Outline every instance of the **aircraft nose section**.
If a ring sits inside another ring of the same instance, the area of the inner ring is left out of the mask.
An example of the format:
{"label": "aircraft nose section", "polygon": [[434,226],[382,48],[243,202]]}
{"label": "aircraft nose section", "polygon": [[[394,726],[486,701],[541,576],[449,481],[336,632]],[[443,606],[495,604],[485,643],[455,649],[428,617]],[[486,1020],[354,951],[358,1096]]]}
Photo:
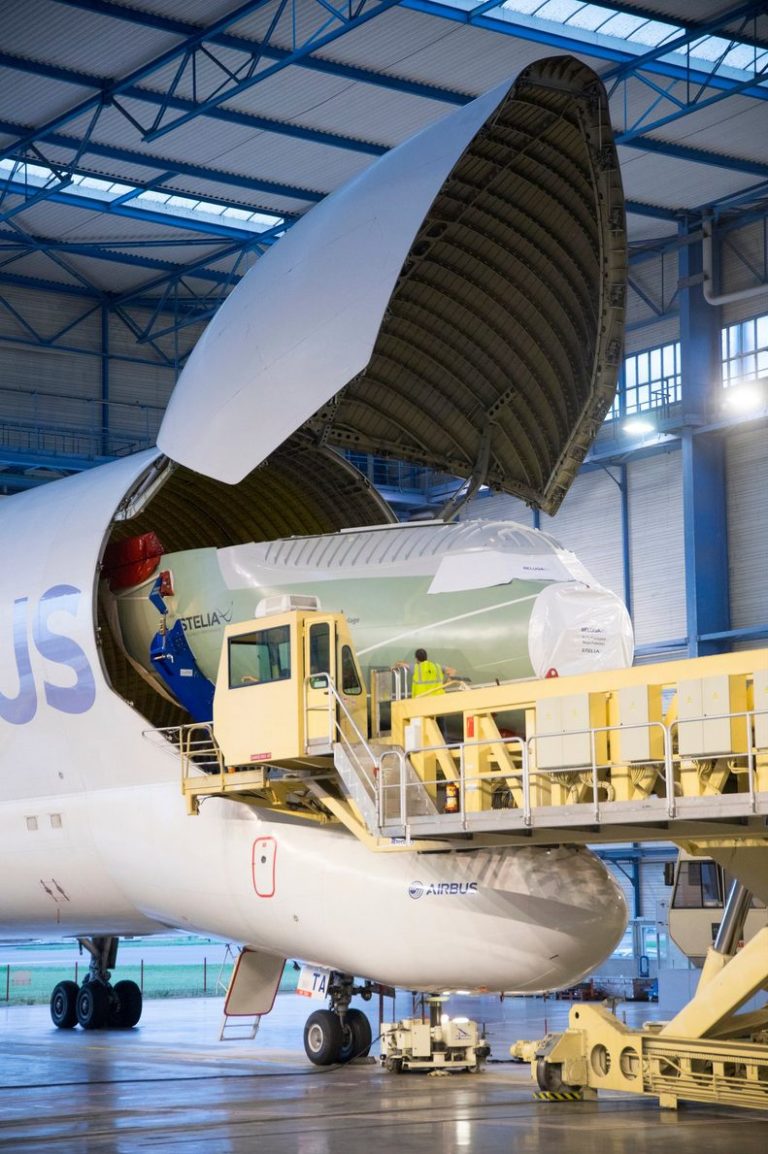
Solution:
{"label": "aircraft nose section", "polygon": [[574,984],[601,963],[618,944],[626,926],[628,912],[623,892],[602,861],[586,848],[559,846],[550,848],[532,847],[503,855],[490,852],[482,867],[479,884],[488,896],[494,927],[486,936],[486,945],[495,945],[496,987],[519,993],[541,992]]}

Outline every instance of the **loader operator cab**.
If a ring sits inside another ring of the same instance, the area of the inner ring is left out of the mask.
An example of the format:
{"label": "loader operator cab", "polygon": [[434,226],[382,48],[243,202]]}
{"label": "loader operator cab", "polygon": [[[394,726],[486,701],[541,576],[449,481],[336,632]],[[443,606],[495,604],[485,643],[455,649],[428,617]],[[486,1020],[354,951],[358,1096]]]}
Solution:
{"label": "loader operator cab", "polygon": [[255,619],[226,627],[213,702],[213,727],[226,764],[233,767],[328,754],[340,735],[353,743],[368,736],[367,696],[343,614],[321,613],[316,597],[294,596],[267,597],[258,605]]}

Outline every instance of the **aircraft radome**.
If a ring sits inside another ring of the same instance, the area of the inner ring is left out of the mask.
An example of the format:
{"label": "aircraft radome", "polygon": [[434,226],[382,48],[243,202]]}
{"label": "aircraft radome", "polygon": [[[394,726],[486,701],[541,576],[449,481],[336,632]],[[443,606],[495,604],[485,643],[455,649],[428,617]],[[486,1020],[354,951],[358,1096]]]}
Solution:
{"label": "aircraft radome", "polygon": [[[79,938],[92,954],[84,985],[58,983],[51,1009],[58,1026],[133,1026],[142,1010],[134,984],[109,982],[119,936],[186,929],[243,943],[264,957],[308,959],[335,972],[331,1037],[342,1038],[362,1028],[348,1006],[353,977],[424,991],[463,989],[542,991],[574,983],[610,953],[625,928],[626,904],[603,864],[586,848],[462,848],[440,853],[372,853],[344,829],[225,798],[208,799],[194,820],[184,810],[176,751],[146,734],[187,718],[145,650],[159,626],[158,606],[148,596],[160,571],[171,570],[176,587],[159,594],[187,633],[203,676],[211,679],[221,635],[211,613],[252,616],[259,589],[310,592],[349,615],[363,662],[387,665],[422,642],[475,678],[540,674],[543,664],[573,661],[575,650],[532,619],[557,603],[565,615],[595,612],[606,643],[604,661],[631,662],[631,637],[623,608],[546,535],[506,525],[437,524],[371,529],[394,520],[387,507],[336,447],[409,461],[515,494],[546,512],[555,512],[612,400],[621,351],[625,268],[623,202],[604,93],[595,74],[570,56],[538,62],[397,148],[304,217],[246,276],[211,322],[180,378],[160,430],[159,447],[0,502],[0,868],[0,936]],[[258,879],[254,846],[268,846],[269,886]],[[127,583],[118,579],[120,564],[133,565]]]}

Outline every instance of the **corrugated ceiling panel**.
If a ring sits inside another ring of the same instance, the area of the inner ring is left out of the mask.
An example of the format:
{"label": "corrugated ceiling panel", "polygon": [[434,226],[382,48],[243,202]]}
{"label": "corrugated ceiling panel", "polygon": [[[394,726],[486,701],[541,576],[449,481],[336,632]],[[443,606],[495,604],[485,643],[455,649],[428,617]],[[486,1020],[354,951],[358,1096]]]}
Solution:
{"label": "corrugated ceiling panel", "polygon": [[[172,161],[174,155],[202,166],[209,163],[222,168],[231,168],[230,159],[238,170],[252,174],[254,178],[269,180],[326,191],[354,175],[370,162],[370,157],[312,142],[299,141],[272,133],[256,132],[233,124],[203,120],[183,125],[157,144],[157,151]],[[99,121],[96,139],[106,140],[114,146],[136,149],[138,140],[137,130],[115,110],[109,110]],[[146,122],[148,109],[137,100],[125,101],[126,108]]]}
{"label": "corrugated ceiling panel", "polygon": [[673,126],[673,134],[668,127],[662,135],[691,147],[705,149],[723,155],[726,163],[729,155],[761,161],[765,160],[765,141],[768,116],[764,100],[751,99],[735,95],[719,102],[706,111],[698,112]]}
{"label": "corrugated ceiling panel", "polygon": [[623,598],[624,594],[621,521],[621,495],[618,485],[606,472],[587,472],[578,476],[565,498],[561,508],[555,517],[541,516],[541,527],[575,552],[596,580]]}
{"label": "corrugated ceiling panel", "polygon": [[[46,123],[92,95],[93,89],[60,83],[49,77],[36,76],[16,69],[2,68],[0,88],[0,119],[17,123],[21,120],[30,127]],[[3,43],[3,50],[8,51]]]}
{"label": "corrugated ceiling panel", "polygon": [[[349,90],[353,82],[346,78],[294,66],[264,79],[240,92],[236,99],[227,101],[223,107],[289,121],[302,116]],[[204,57],[197,62],[194,75],[188,68],[181,76],[174,94],[185,100],[192,99],[194,82],[199,100],[221,88],[224,77],[220,66],[209,58]],[[174,81],[179,62],[173,63],[153,74],[142,86],[161,94]],[[248,58],[244,52],[232,53],[217,45],[212,45],[211,51],[217,61],[231,66],[234,71],[242,67]],[[180,112],[170,109],[167,119],[172,120]],[[345,126],[336,122],[335,131],[346,132]],[[267,67],[274,62],[270,59],[265,60]]]}
{"label": "corrugated ceiling panel", "polygon": [[311,207],[314,202],[286,196],[276,196],[254,189],[241,188],[234,189],[229,185],[223,185],[216,182],[182,176],[163,182],[162,192],[177,191],[194,199],[210,200],[216,203],[223,203],[256,211],[261,211],[279,216],[286,214],[301,215]]}
{"label": "corrugated ceiling panel", "polygon": [[726,445],[727,512],[731,621],[732,628],[741,628],[768,623],[768,502],[765,497],[768,492],[768,426],[764,422],[760,427],[728,436]]}
{"label": "corrugated ceiling panel", "polygon": [[[3,7],[3,50],[79,70],[108,77],[125,75],[179,42],[176,36],[132,23],[129,36],[124,23],[94,12],[83,12],[46,0],[5,0]],[[45,30],[44,44],[40,35],[41,28]]]}
{"label": "corrugated ceiling panel", "polygon": [[[81,166],[88,171],[109,180],[128,185],[148,183],[156,179],[161,172],[167,171],[169,165],[161,159],[156,162],[150,162],[145,165],[130,162],[123,159],[104,158],[87,149]],[[44,147],[45,158],[52,162],[68,163],[72,160],[73,148],[46,143]],[[112,145],[113,141],[101,141]]]}
{"label": "corrugated ceiling panel", "polygon": [[[622,2],[621,6],[622,10],[633,11],[647,18],[649,11],[655,13],[661,18],[669,19],[673,23],[683,23],[691,21],[691,6],[688,0],[653,0],[651,4]],[[718,16],[725,10],[720,0],[697,0],[695,11],[696,22],[704,22]],[[768,38],[768,19],[757,16],[757,34]],[[754,25],[750,20],[750,32],[754,30]],[[740,21],[737,28],[743,32]]]}
{"label": "corrugated ceiling panel", "polygon": [[[348,81],[323,98],[318,88],[316,75],[296,68],[262,83],[245,98],[229,102],[227,107],[243,108],[276,120],[287,120],[304,126],[389,146],[397,143],[449,113],[453,106],[444,102],[359,83],[351,90]],[[289,79],[296,88],[286,108],[286,86]],[[294,141],[298,148],[301,142]]]}
{"label": "corrugated ceiling panel", "polygon": [[117,244],[121,240],[159,240],[164,243],[180,240],[190,241],[196,237],[210,243],[210,238],[201,233],[175,227],[171,217],[167,225],[154,223],[151,219],[139,220],[131,217],[114,215],[103,211],[97,201],[93,211],[53,201],[42,201],[25,210],[22,217],[25,229],[39,235],[76,243],[85,240]]}
{"label": "corrugated ceiling panel", "polygon": [[643,151],[619,147],[619,155],[626,196],[630,199],[673,209],[699,206],[754,185],[756,177],[707,165],[700,165],[676,158],[654,155],[651,160]]}
{"label": "corrugated ceiling panel", "polygon": [[400,76],[475,95],[515,75],[534,59],[562,54],[546,45],[534,44],[480,29],[437,20],[428,15],[398,8],[394,8],[371,22],[352,32],[325,51],[335,59],[368,67],[376,71],[392,72]]}
{"label": "corrugated ceiling panel", "polygon": [[628,208],[627,216],[628,232],[633,242],[652,240],[674,236],[676,231],[674,222],[647,216],[639,213],[634,213]]}
{"label": "corrugated ceiling panel", "polygon": [[74,275],[67,273],[61,265],[47,256],[43,253],[33,251],[6,265],[5,270],[12,274],[58,285],[79,287],[79,283]]}
{"label": "corrugated ceiling panel", "polygon": [[628,467],[631,569],[633,606],[632,612],[637,645],[657,643],[683,637],[687,631],[686,616],[681,461],[680,452],[669,452],[641,460],[631,461]]}
{"label": "corrugated ceiling panel", "polygon": [[720,89],[687,85],[684,81],[676,82],[670,87],[664,86],[665,97],[660,97],[656,89],[637,79],[630,79],[627,85],[619,85],[613,95],[611,106],[612,123],[616,132],[637,128],[642,132],[645,128],[666,117],[678,113],[690,101],[692,106],[685,116],[659,130],[659,136],[664,139],[684,142],[693,147],[723,149],[724,144],[730,146],[730,136],[723,138],[723,125],[764,105],[762,101],[736,95],[707,104],[707,101],[722,95]]}

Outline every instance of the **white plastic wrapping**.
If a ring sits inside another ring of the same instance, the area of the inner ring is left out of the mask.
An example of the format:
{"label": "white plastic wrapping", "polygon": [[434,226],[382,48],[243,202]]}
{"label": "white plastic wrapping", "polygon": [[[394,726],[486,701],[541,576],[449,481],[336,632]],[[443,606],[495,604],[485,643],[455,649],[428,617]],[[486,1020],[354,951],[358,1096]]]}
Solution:
{"label": "white plastic wrapping", "polygon": [[528,642],[530,659],[536,677],[563,676],[631,666],[634,654],[634,642],[631,621],[625,606],[615,594],[601,586],[589,586],[575,582],[548,585],[536,598],[530,620]]}

